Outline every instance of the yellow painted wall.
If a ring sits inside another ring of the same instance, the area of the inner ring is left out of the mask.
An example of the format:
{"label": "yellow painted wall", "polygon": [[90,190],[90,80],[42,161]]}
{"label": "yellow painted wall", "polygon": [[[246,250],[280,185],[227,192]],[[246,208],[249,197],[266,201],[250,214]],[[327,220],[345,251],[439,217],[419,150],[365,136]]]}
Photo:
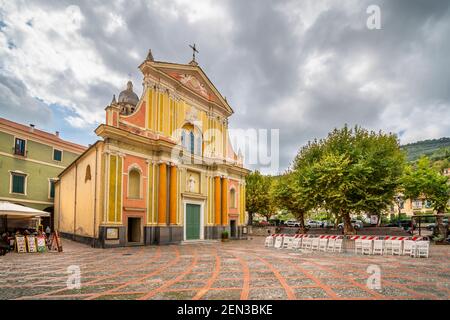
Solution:
{"label": "yellow painted wall", "polygon": [[155,201],[155,190],[157,189],[157,185],[155,180],[156,172],[155,164],[150,162],[148,165],[148,181],[147,214],[147,224],[149,225],[153,225],[157,223],[156,218],[155,209],[156,211],[155,204],[158,201]]}
{"label": "yellow painted wall", "polygon": [[[168,92],[160,91],[153,88],[147,88],[145,95],[147,109],[146,116],[147,129],[159,132],[166,136],[171,137],[176,129],[181,129],[185,123],[187,115],[193,106],[183,100],[176,100],[170,96]],[[227,138],[228,134],[227,129],[217,118],[210,118],[204,111],[197,109],[198,120],[201,121],[203,133],[210,129],[215,129],[214,132],[218,134],[214,139],[214,147],[216,157],[225,157],[228,143]]]}
{"label": "yellow painted wall", "polygon": [[[57,229],[62,232],[84,236],[93,237],[98,237],[98,228],[101,218],[100,191],[101,173],[101,145],[98,145],[98,152],[95,151],[95,147],[80,159],[72,167],[67,170],[61,178],[55,189],[55,221]],[[90,167],[91,179],[86,181],[86,173],[88,164]],[[95,189],[96,186],[95,179],[97,179],[97,200]],[[96,167],[96,160],[97,162],[97,170]],[[94,220],[94,213],[96,216]]]}
{"label": "yellow painted wall", "polygon": [[[77,179],[76,186],[77,184],[76,197],[76,210],[75,219],[76,223],[75,228],[75,233],[78,235],[93,237],[94,233],[95,192],[95,178],[96,156],[95,149],[93,151],[81,159],[81,160],[77,165]],[[91,176],[91,180],[86,180],[86,171],[88,166],[90,166]]]}
{"label": "yellow painted wall", "polygon": [[75,167],[72,167],[62,176],[58,184],[58,192],[60,197],[56,202],[55,198],[55,207],[59,207],[59,212],[58,216],[56,220],[58,222],[57,227],[59,232],[74,233],[74,224],[75,196]]}
{"label": "yellow painted wall", "polygon": [[107,194],[107,223],[121,223],[122,217],[122,182],[123,162],[121,157],[117,155],[109,155],[108,158],[109,166],[108,164],[109,171],[108,169],[109,180]]}

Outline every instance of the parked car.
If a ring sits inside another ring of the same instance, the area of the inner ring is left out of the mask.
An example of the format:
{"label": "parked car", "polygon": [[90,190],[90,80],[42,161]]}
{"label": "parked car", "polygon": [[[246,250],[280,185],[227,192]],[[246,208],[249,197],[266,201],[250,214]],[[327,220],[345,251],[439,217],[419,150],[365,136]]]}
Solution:
{"label": "parked car", "polygon": [[[401,221],[396,221],[392,222],[386,226],[390,227],[398,227],[402,228],[407,231],[408,230],[411,228],[411,220],[399,220]],[[414,221],[413,223],[413,229],[417,228],[416,227],[416,223]]]}
{"label": "parked car", "polygon": [[321,221],[317,221],[311,220],[307,222],[306,225],[307,228],[318,228],[322,227],[322,223]]}
{"label": "parked car", "polygon": [[289,220],[285,222],[285,225],[289,227],[300,227],[300,222],[296,220]]}
{"label": "parked car", "polygon": [[328,221],[322,221],[322,226],[320,227],[327,228],[332,228],[334,226],[334,222]]}
{"label": "parked car", "polygon": [[[429,224],[426,228],[431,231],[432,231],[436,228],[437,224],[438,223],[433,223]],[[446,227],[448,227],[448,219],[443,219],[443,225]]]}
{"label": "parked car", "polygon": [[[363,227],[363,222],[361,220],[351,219],[351,223],[354,228],[357,229],[362,229]],[[340,223],[339,225],[338,223],[338,228],[341,229],[345,228],[344,227],[344,223]]]}

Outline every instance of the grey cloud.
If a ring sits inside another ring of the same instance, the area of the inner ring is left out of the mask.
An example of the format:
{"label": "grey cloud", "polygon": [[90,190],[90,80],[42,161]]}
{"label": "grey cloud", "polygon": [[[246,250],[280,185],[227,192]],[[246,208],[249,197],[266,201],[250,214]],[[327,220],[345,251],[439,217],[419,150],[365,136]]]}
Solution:
{"label": "grey cloud", "polygon": [[5,74],[0,73],[0,116],[9,119],[21,122],[44,126],[50,122],[52,118],[52,112],[48,106],[34,97],[30,96],[24,84],[19,80]]}
{"label": "grey cloud", "polygon": [[[200,48],[199,63],[237,112],[230,120],[231,128],[280,128],[280,171],[287,167],[298,149],[310,139],[323,137],[336,126],[359,124],[374,129],[404,131],[406,136],[418,136],[415,131],[433,126],[428,120],[410,116],[412,108],[418,108],[425,113],[439,110],[443,117],[450,114],[450,43],[447,39],[450,31],[450,5],[449,1],[373,0],[340,2],[329,1],[329,8],[319,13],[313,24],[307,28],[303,22],[306,2],[257,0],[243,1],[234,0],[214,2],[213,5],[222,7],[224,17],[229,18],[225,24],[209,19],[190,22],[184,7],[177,7],[171,2],[142,1],[103,2],[86,0],[78,2],[85,19],[81,31],[82,36],[90,41],[108,68],[124,76],[124,84],[130,72],[138,92],[142,80],[136,66],[145,58],[148,48],[152,48],[155,59],[185,63],[191,59],[191,53],[187,45],[195,41]],[[55,77],[54,84],[68,91],[81,85],[90,98],[82,103],[90,107],[82,113],[100,113],[120,87],[115,88],[105,82],[89,85],[77,83],[68,71]],[[306,64],[314,55],[330,54],[323,74],[318,74],[311,85],[305,81]],[[366,7],[377,3],[381,8],[383,30],[367,30],[366,25]],[[110,11],[121,16],[127,27],[110,34],[104,31]],[[369,69],[357,79],[349,79],[349,69],[359,61],[370,61]],[[450,134],[450,127],[444,123],[437,131],[421,131],[422,139]],[[48,10],[63,9],[73,2],[40,0],[40,4]],[[371,82],[384,86],[381,92],[367,93],[359,89]],[[404,122],[387,118],[385,114],[393,109]],[[161,14],[161,4],[166,10],[177,9],[178,15]],[[140,58],[129,56],[130,51],[139,53]],[[299,9],[294,12],[287,10],[292,7]]]}

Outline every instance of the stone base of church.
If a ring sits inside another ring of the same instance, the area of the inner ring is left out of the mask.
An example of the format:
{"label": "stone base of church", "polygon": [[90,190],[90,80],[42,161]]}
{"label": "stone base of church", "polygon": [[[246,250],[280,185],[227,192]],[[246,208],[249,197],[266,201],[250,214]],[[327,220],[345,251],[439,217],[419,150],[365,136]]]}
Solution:
{"label": "stone base of church", "polygon": [[126,228],[125,226],[121,226],[113,227],[118,229],[118,239],[107,239],[107,229],[111,227],[101,226],[99,228],[99,236],[98,240],[99,246],[97,247],[108,248],[125,246],[126,244]]}
{"label": "stone base of church", "polygon": [[[115,227],[100,226],[98,238],[71,234],[69,233],[60,232],[61,236],[67,239],[86,244],[96,248],[110,248],[127,246],[127,241],[126,226],[113,226]],[[144,226],[143,245],[161,245],[178,244],[183,241],[184,233],[184,226]],[[203,238],[206,240],[220,240],[223,231],[227,230],[230,234],[230,226],[205,226]],[[247,226],[238,226],[236,232],[236,236],[231,239],[247,239]],[[118,239],[107,239],[107,228],[117,228]]]}
{"label": "stone base of church", "polygon": [[144,245],[160,245],[175,244],[179,244],[183,239],[183,226],[145,226],[144,229]]}
{"label": "stone base of church", "polygon": [[212,240],[221,239],[221,235],[224,230],[226,230],[227,227],[219,226],[205,226],[204,229],[204,239],[208,240]]}

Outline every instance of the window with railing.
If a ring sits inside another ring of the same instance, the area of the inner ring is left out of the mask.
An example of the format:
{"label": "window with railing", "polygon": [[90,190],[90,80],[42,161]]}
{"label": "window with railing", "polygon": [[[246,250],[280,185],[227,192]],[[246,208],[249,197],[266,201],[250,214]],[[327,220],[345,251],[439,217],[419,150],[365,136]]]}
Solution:
{"label": "window with railing", "polygon": [[15,140],[14,153],[15,155],[24,156],[25,156],[26,149],[25,151],[26,144],[26,142],[24,139],[16,138]]}

